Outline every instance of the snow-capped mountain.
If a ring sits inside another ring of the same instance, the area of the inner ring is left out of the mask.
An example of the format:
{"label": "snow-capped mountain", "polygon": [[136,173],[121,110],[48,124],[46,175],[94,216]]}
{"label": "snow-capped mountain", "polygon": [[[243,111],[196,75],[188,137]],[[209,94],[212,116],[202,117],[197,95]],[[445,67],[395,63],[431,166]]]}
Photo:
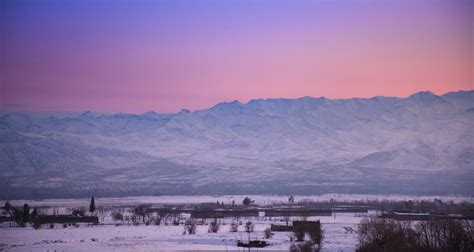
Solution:
{"label": "snow-capped mountain", "polygon": [[1,197],[43,197],[84,195],[93,193],[97,195],[221,193],[293,193],[314,194],[327,192],[428,193],[453,193],[474,194],[474,95],[474,91],[459,91],[438,96],[430,92],[420,92],[406,98],[384,97],[341,99],[336,100],[307,97],[296,99],[259,99],[243,104],[238,101],[220,103],[211,108],[197,111],[183,110],[175,114],[162,114],[151,112],[140,114],[105,114],[90,112],[63,115],[11,112],[0,113],[0,159]]}

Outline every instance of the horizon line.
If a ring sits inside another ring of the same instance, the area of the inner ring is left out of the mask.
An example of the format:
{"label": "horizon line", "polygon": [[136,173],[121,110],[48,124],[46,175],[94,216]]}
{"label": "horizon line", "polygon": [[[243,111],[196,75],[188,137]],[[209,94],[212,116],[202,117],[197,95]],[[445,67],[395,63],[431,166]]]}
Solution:
{"label": "horizon line", "polygon": [[140,115],[151,112],[159,114],[176,114],[180,113],[184,111],[188,111],[192,113],[196,112],[210,109],[218,105],[223,104],[233,103],[237,102],[242,105],[246,105],[253,101],[266,100],[297,100],[305,98],[317,99],[336,100],[344,100],[359,99],[368,100],[373,99],[378,97],[391,98],[406,99],[414,95],[422,93],[430,93],[438,97],[453,93],[468,92],[474,92],[474,89],[467,90],[461,89],[460,90],[447,92],[442,94],[437,94],[429,90],[423,90],[416,92],[404,97],[399,96],[395,96],[377,95],[369,97],[362,97],[340,98],[328,98],[324,96],[315,97],[313,96],[303,96],[295,98],[288,98],[282,97],[276,98],[272,97],[262,98],[255,98],[251,99],[246,102],[242,103],[238,99],[228,100],[216,103],[214,105],[206,107],[206,108],[191,110],[187,108],[182,108],[178,111],[174,112],[161,112],[154,110],[147,110],[140,113],[129,113],[118,111],[109,111],[87,110],[49,110],[45,109],[35,110],[15,110],[3,109],[3,106],[7,106],[11,105],[19,107],[28,107],[28,105],[18,104],[2,104],[0,109],[0,113],[77,113],[81,114],[89,112],[101,114],[121,114],[136,115]]}

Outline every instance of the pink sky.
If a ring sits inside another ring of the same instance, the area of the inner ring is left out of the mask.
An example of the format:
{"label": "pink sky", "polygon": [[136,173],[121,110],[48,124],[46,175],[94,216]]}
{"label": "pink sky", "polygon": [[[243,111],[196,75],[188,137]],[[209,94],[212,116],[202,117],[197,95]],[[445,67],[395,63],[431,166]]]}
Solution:
{"label": "pink sky", "polygon": [[205,0],[187,1],[135,1],[133,6],[127,1],[35,1],[7,1],[1,19],[2,41],[0,102],[3,110],[42,110],[124,112],[142,113],[146,111],[175,112],[185,107],[192,110],[210,107],[219,102],[237,99],[243,102],[256,98],[295,98],[305,96],[336,98],[384,96],[407,96],[418,91],[429,90],[437,94],[453,91],[474,89],[473,44],[474,1],[453,0],[413,1],[400,0],[280,1],[250,1],[244,0],[222,1]]}

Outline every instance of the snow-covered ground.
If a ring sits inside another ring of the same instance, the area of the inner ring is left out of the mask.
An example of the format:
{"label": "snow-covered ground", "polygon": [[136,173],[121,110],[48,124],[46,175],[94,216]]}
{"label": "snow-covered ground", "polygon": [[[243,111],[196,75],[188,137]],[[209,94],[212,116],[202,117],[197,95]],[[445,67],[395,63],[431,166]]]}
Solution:
{"label": "snow-covered ground", "polygon": [[[248,233],[244,233],[244,227],[239,225],[239,232],[235,233],[229,231],[231,219],[224,219],[218,233],[208,233],[208,225],[198,225],[196,235],[183,235],[184,226],[162,225],[142,225],[138,226],[128,225],[107,225],[71,227],[63,228],[62,225],[56,225],[52,230],[48,227],[36,230],[30,227],[26,228],[0,228],[0,250],[11,251],[146,251],[162,251],[173,250],[198,251],[217,250],[238,251],[239,249],[236,245],[236,240],[248,241]],[[354,251],[357,244],[357,235],[355,231],[363,216],[355,213],[339,213],[335,216],[314,217],[309,219],[321,219],[325,237],[323,245],[324,251]],[[292,234],[288,232],[275,232],[272,238],[264,239],[264,231],[272,223],[278,222],[283,225],[283,220],[270,220],[266,218],[251,219],[255,226],[255,230],[250,235],[250,239],[256,239],[265,240],[272,245],[258,250],[270,250],[287,251],[291,243],[290,238]]]}
{"label": "snow-covered ground", "polygon": [[[208,233],[209,218],[203,225],[197,225],[197,233],[192,235],[183,235],[184,225],[174,226],[169,221],[167,226],[164,221],[158,226],[153,224],[147,225],[143,224],[139,225],[126,224],[116,225],[110,214],[113,209],[122,209],[125,215],[130,214],[132,207],[141,204],[151,204],[156,206],[170,204],[193,204],[223,202],[230,205],[234,200],[236,204],[241,204],[245,196],[241,195],[226,195],[222,196],[169,196],[147,197],[95,198],[95,203],[100,211],[97,212],[101,224],[94,226],[81,225],[64,227],[57,223],[54,228],[44,225],[41,229],[9,227],[9,223],[0,224],[0,250],[11,251],[155,251],[181,250],[196,251],[218,250],[237,251],[236,240],[248,241],[248,234],[244,232],[244,225],[239,226],[239,232],[230,232],[230,224],[233,220],[229,218],[222,219],[222,224],[218,233]],[[309,220],[320,219],[324,233],[323,251],[355,251],[357,244],[357,226],[361,219],[370,214],[352,213],[337,213],[330,216],[312,216]],[[295,196],[295,202],[308,201],[328,201],[332,199],[338,201],[385,200],[427,200],[432,201],[436,198],[446,202],[450,201],[457,202],[465,201],[474,202],[473,197],[464,197],[448,196],[436,197],[393,195],[358,195],[329,194],[317,196]],[[285,224],[284,218],[272,217],[242,217],[238,220],[244,224],[248,219],[255,224],[255,231],[249,234],[251,239],[265,240],[271,245],[261,250],[268,250],[287,251],[291,244],[292,232],[274,232],[274,236],[269,239],[264,239],[264,230],[272,224]],[[81,199],[16,200],[10,201],[14,206],[21,206],[26,202],[32,207],[40,207],[40,212],[50,214],[54,213],[63,214],[70,213],[73,208],[88,207],[90,199]],[[257,205],[270,205],[288,202],[288,196],[250,195]],[[183,216],[182,222],[190,216]],[[3,206],[5,201],[0,201]]]}

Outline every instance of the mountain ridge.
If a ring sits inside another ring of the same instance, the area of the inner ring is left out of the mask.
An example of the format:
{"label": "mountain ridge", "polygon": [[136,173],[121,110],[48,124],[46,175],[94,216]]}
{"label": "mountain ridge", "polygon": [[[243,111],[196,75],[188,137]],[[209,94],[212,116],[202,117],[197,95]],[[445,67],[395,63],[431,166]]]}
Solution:
{"label": "mountain ridge", "polygon": [[[244,104],[236,100],[217,104],[207,109],[193,111],[183,110],[177,113],[160,113],[149,111],[142,114],[83,112],[64,116],[18,112],[3,112],[0,116],[0,168],[4,194],[0,193],[0,197],[21,197],[34,190],[38,197],[49,197],[53,195],[82,195],[97,192],[106,195],[167,193],[171,194],[215,192],[216,187],[219,193],[277,193],[286,192],[307,193],[344,192],[349,191],[372,192],[438,193],[443,185],[446,193],[474,194],[474,124],[474,94],[474,90],[447,93],[439,96],[425,90],[405,98],[376,96],[371,98],[334,99],[307,97],[292,99],[254,99]],[[62,179],[50,180],[52,174]]]}

